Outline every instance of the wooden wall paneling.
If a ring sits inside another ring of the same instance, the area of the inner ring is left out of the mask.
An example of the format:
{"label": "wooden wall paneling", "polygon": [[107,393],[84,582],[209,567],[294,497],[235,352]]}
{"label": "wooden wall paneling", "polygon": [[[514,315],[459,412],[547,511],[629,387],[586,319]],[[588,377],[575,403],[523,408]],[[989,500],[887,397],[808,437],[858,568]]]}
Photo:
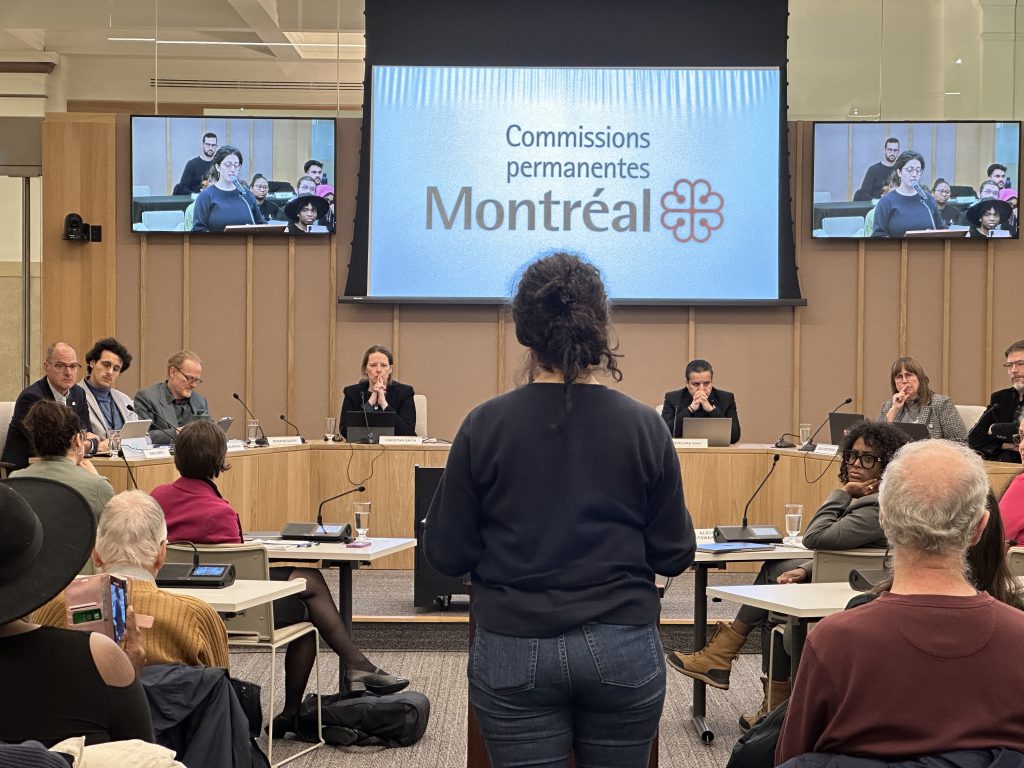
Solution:
{"label": "wooden wall paneling", "polygon": [[995,266],[995,276],[993,292],[993,348],[989,359],[985,363],[991,371],[991,389],[999,389],[1008,386],[1008,377],[1001,365],[1005,361],[1004,350],[1012,343],[1024,338],[1024,330],[1021,326],[1019,314],[1015,309],[1019,302],[1019,298],[1024,288],[1024,244],[1019,241],[993,244],[996,249]]}
{"label": "wooden wall paneling", "polygon": [[[257,496],[261,491],[258,472],[258,458],[255,453],[241,452],[230,452],[226,458],[231,469],[222,473],[216,480],[219,491],[238,513],[243,531],[264,530],[254,526],[257,517],[255,513]],[[241,433],[244,435],[244,419]],[[204,359],[204,378],[206,364]],[[211,410],[215,406],[211,402]],[[239,434],[236,427],[235,434]]]}
{"label": "wooden wall paneling", "polygon": [[943,320],[943,262],[942,257],[943,243],[939,241],[914,242],[908,256],[908,279],[911,283],[908,290],[905,313],[907,320],[907,354],[920,362],[929,376],[933,390],[946,392],[940,389],[943,354],[942,324]]}
{"label": "wooden wall paneling", "polygon": [[[600,381],[654,407],[663,403],[665,392],[683,388],[685,367],[692,358],[688,340],[689,326],[687,320],[689,307],[624,307],[613,309],[613,344],[618,342],[618,352],[623,355],[617,362],[624,379],[618,384],[609,378]],[[720,347],[710,346],[702,341],[700,357],[705,355],[714,368],[715,380],[721,388],[732,391],[734,371],[729,364],[722,362],[723,351]],[[709,308],[701,310],[701,317],[711,317],[717,310]]]}
{"label": "wooden wall paneling", "polygon": [[[190,289],[182,284],[183,270],[183,247],[180,235],[155,233],[145,235],[147,243],[146,273],[146,293],[143,298],[146,315],[146,334],[143,342],[146,348],[145,367],[140,367],[140,388],[166,379],[167,369],[166,361],[175,352],[183,348],[184,322],[181,312],[184,305],[183,293]],[[192,342],[199,342],[201,330],[198,325],[190,331]],[[190,314],[194,322],[198,313],[195,300],[190,305]],[[197,270],[190,270],[193,282],[202,279]],[[198,251],[197,241],[190,250]],[[201,351],[204,366],[207,362]],[[208,387],[203,384],[204,395]],[[204,368],[204,379],[208,376]]]}
{"label": "wooden wall paneling", "polygon": [[244,393],[246,404],[253,403],[253,382],[254,368],[253,353],[254,319],[253,292],[254,270],[253,235],[247,235],[245,239],[245,253],[246,257],[245,274],[245,362]]}
{"label": "wooden wall paneling", "polygon": [[290,435],[292,430],[278,418],[283,414],[293,421],[289,400],[289,392],[294,389],[292,372],[289,363],[292,345],[290,333],[294,310],[292,275],[289,270],[292,259],[291,243],[282,241],[277,237],[256,236],[253,246],[252,299],[252,372],[250,380],[252,396],[247,402],[267,435]]}
{"label": "wooden wall paneling", "polygon": [[946,240],[943,244],[942,279],[942,353],[941,376],[941,390],[944,394],[949,392],[950,354],[950,326],[951,270],[951,240]]}
{"label": "wooden wall paneling", "polygon": [[802,308],[794,307],[792,311],[792,364],[791,385],[792,389],[791,408],[789,421],[791,433],[799,436],[800,393],[801,379],[801,335],[802,326],[801,322]]}
{"label": "wooden wall paneling", "polygon": [[397,356],[397,351],[400,347],[400,320],[401,312],[399,304],[394,304],[392,308],[391,333],[391,338],[389,346],[396,355],[395,365],[396,369],[400,366],[400,362]]}
{"label": "wooden wall paneling", "polygon": [[286,413],[290,419],[294,421],[295,401],[295,392],[294,381],[296,373],[295,368],[295,243],[294,238],[290,236],[288,244],[288,278],[287,301],[287,344],[286,367]]}
{"label": "wooden wall paneling", "polygon": [[986,334],[986,317],[985,298],[987,287],[987,257],[985,245],[964,242],[953,244],[951,256],[949,353],[951,362],[949,383],[947,392],[958,404],[987,404],[989,391],[986,385],[983,370],[993,365],[991,358],[986,356],[985,344]]}
{"label": "wooden wall paneling", "polygon": [[908,303],[907,299],[908,287],[909,241],[904,240],[901,244],[900,250],[899,283],[899,297],[898,301],[899,313],[898,348],[898,356],[907,356],[907,325],[908,321],[907,314]]}
{"label": "wooden wall paneling", "polygon": [[857,248],[857,275],[856,280],[857,302],[856,330],[854,404],[854,408],[863,412],[864,404],[864,374],[866,298],[865,273],[866,267],[866,242],[860,241]]}
{"label": "wooden wall paneling", "polygon": [[182,276],[181,283],[183,287],[182,294],[182,313],[181,317],[182,337],[182,347],[187,349],[191,348],[191,326],[190,309],[191,287],[190,235],[185,234],[182,239]]}
{"label": "wooden wall paneling", "polygon": [[[995,259],[995,241],[990,239],[986,244],[986,276],[985,311],[984,359],[989,361],[993,359],[993,340],[995,307],[994,303]],[[991,391],[993,378],[991,364],[984,366],[984,391]]]}
{"label": "wooden wall paneling", "polygon": [[[57,340],[65,340],[83,354],[95,339],[114,331],[116,320],[116,258],[118,238],[116,224],[116,180],[110,170],[115,165],[117,145],[116,124],[113,115],[49,113],[42,124],[43,166],[46,170],[43,184],[41,292],[41,340],[43,348]],[[75,242],[62,240],[64,217],[71,212],[79,213],[87,224],[103,226],[103,242]]]}
{"label": "wooden wall paneling", "polygon": [[139,261],[139,321],[137,357],[136,355],[134,374],[136,378],[136,391],[146,386],[143,382],[148,380],[139,376],[139,371],[144,371],[147,361],[148,307],[147,302],[148,288],[147,284],[148,246],[148,235],[142,234],[140,238]]}
{"label": "wooden wall paneling", "polygon": [[[295,330],[294,343],[295,367],[289,374],[295,397],[294,411],[288,414],[307,438],[322,437],[325,417],[329,415],[337,416],[340,405],[340,392],[334,388],[340,374],[337,370],[330,340],[335,331],[336,292],[331,277],[335,263],[332,244],[325,239],[293,237],[295,252]],[[340,379],[347,383],[355,377],[349,379],[342,370]]]}
{"label": "wooden wall paneling", "polygon": [[687,332],[687,355],[688,359],[696,359],[697,352],[696,335],[697,331],[696,308],[692,306],[688,307]]}
{"label": "wooden wall paneling", "polygon": [[901,311],[900,304],[901,244],[897,242],[873,242],[869,244],[865,283],[866,289],[864,393],[863,413],[869,418],[875,418],[879,415],[882,404],[891,396],[890,371],[892,361],[901,354],[899,334]]}
{"label": "wooden wall paneling", "polygon": [[337,377],[337,358],[338,292],[337,251],[337,236],[331,238],[330,251],[329,278],[329,287],[331,299],[328,314],[327,358],[328,362],[328,388],[327,397],[329,413],[339,412],[341,403],[340,388]]}
{"label": "wooden wall paneling", "polygon": [[[253,457],[256,467],[256,495],[259,500],[258,509],[250,515],[250,526],[244,530],[269,531],[279,531],[288,522],[301,522],[315,520],[315,505],[310,504],[310,473],[311,451],[302,449],[289,451],[284,455],[257,455]],[[290,521],[288,515],[296,515]]]}

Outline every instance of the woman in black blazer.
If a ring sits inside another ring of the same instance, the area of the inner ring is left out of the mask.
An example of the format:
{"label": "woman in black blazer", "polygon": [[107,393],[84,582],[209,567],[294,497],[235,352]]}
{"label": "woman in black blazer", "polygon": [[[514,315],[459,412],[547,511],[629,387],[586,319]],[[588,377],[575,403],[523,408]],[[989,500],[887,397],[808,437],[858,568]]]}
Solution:
{"label": "woman in black blazer", "polygon": [[415,436],[416,414],[413,387],[391,379],[394,356],[390,349],[382,345],[372,345],[364,354],[361,369],[364,377],[357,383],[344,388],[344,397],[339,422],[341,435],[346,436],[347,429],[344,424],[344,414],[348,411],[387,412],[396,414],[395,434],[401,436]]}

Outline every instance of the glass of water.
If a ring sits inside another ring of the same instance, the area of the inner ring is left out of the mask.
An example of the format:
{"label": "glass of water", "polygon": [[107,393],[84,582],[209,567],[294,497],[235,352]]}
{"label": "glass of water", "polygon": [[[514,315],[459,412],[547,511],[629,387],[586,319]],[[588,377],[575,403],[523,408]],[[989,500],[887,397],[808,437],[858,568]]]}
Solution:
{"label": "glass of water", "polygon": [[799,437],[801,445],[805,445],[810,442],[812,425],[808,423],[801,423],[799,426]]}
{"label": "glass of water", "polygon": [[336,417],[331,416],[325,418],[324,442],[331,442],[336,434],[336,426],[337,422]]}
{"label": "glass of water", "polygon": [[372,501],[357,501],[352,503],[355,525],[358,535],[357,541],[368,541],[368,527]]}
{"label": "glass of water", "polygon": [[120,430],[111,430],[108,434],[107,441],[108,439],[108,449],[112,456],[117,457],[119,454],[121,443],[121,434]]}
{"label": "glass of water", "polygon": [[260,424],[258,419],[248,419],[246,422],[246,444],[253,447],[260,435]]}
{"label": "glass of water", "polygon": [[798,536],[802,526],[802,520],[803,504],[785,504],[785,527],[788,535],[784,540],[784,544],[793,545],[798,544],[799,540]]}

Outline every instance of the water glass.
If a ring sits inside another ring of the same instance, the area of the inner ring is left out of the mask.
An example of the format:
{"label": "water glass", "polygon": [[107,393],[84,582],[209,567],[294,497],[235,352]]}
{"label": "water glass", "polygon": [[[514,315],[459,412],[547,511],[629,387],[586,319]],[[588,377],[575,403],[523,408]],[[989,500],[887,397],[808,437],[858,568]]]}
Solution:
{"label": "water glass", "polygon": [[330,416],[325,418],[324,442],[331,442],[336,434],[336,427],[337,421],[336,417]]}
{"label": "water glass", "polygon": [[253,447],[260,435],[260,423],[258,419],[248,419],[246,422],[246,444]]}
{"label": "water glass", "polygon": [[802,518],[803,504],[785,504],[785,528],[788,534],[784,540],[784,544],[793,545],[798,544],[799,540],[798,536],[802,526]]}
{"label": "water glass", "polygon": [[367,533],[372,502],[366,501],[357,501],[352,503],[352,507],[356,529],[358,534],[357,541],[368,541]]}
{"label": "water glass", "polygon": [[111,430],[108,434],[107,440],[108,442],[108,448],[111,455],[115,457],[119,455],[121,444],[121,434],[120,430]]}
{"label": "water glass", "polygon": [[808,423],[801,423],[799,426],[799,436],[801,445],[806,445],[811,440],[811,429],[812,425]]}

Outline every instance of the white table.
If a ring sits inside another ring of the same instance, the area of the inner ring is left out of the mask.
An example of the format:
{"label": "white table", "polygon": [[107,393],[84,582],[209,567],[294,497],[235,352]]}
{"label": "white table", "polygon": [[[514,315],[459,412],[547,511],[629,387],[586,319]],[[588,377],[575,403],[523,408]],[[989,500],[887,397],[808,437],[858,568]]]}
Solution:
{"label": "white table", "polygon": [[791,680],[795,678],[807,632],[807,625],[810,620],[821,618],[844,610],[849,600],[860,593],[853,589],[846,582],[826,583],[776,584],[710,588],[706,591],[711,597],[751,606],[786,615],[792,632],[791,669]]}
{"label": "white table", "polygon": [[[769,560],[783,560],[795,558],[812,558],[814,553],[798,546],[777,545],[771,550],[717,554],[697,552],[693,566],[694,570],[694,638],[695,650],[699,650],[705,646],[707,641],[707,619],[708,571],[712,568],[725,568],[729,562],[761,562]],[[695,679],[693,683],[693,699],[690,707],[691,719],[703,743],[712,743],[715,734],[708,725],[706,719],[706,683]],[[696,531],[698,544],[712,541],[712,529],[699,529]]]}
{"label": "white table", "polygon": [[306,586],[304,578],[288,581],[250,580],[236,580],[231,586],[216,588],[168,588],[164,590],[170,594],[193,597],[206,603],[219,613],[235,613],[303,591]]}

